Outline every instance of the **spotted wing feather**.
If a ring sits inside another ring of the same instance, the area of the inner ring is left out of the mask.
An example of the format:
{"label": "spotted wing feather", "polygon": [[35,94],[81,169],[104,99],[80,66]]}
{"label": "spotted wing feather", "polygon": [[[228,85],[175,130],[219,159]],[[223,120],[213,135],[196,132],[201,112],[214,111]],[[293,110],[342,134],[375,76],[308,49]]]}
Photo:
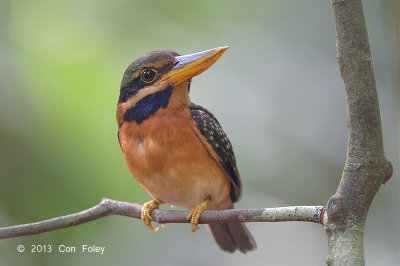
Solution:
{"label": "spotted wing feather", "polygon": [[241,193],[241,182],[239,173],[236,165],[236,161],[232,146],[229,140],[218,121],[211,112],[204,108],[198,105],[191,103],[191,105],[189,106],[192,118],[194,119],[200,132],[206,139],[208,143],[209,143],[220,160],[220,164],[229,178],[231,182],[231,189],[230,194],[232,202],[235,202],[239,200]]}

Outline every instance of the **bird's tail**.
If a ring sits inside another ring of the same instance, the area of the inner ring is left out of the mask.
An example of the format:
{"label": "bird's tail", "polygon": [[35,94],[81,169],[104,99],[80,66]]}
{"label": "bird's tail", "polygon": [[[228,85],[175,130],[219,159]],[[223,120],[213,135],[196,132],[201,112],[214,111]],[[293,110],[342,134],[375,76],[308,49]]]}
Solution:
{"label": "bird's tail", "polygon": [[234,252],[238,250],[243,253],[246,253],[247,251],[251,251],[257,248],[256,242],[251,234],[247,228],[245,224],[239,223],[230,223],[226,224],[209,224],[208,226],[215,240],[222,250],[229,252]]}

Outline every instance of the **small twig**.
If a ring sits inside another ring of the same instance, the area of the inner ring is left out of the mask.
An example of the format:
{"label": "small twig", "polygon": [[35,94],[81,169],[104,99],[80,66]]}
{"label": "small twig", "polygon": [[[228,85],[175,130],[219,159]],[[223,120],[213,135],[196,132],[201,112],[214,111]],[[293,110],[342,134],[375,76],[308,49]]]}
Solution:
{"label": "small twig", "polygon": [[[10,238],[29,235],[33,235],[81,224],[107,216],[112,215],[121,215],[140,219],[142,206],[138,204],[119,201],[104,198],[98,205],[83,211],[76,213],[34,223],[20,225],[0,228],[0,239]],[[292,206],[288,207],[253,209],[235,209],[219,211],[204,211],[202,215],[199,223],[203,224],[216,223],[233,223],[256,222],[272,222],[295,221],[313,222],[322,224],[325,210],[325,206]],[[177,211],[154,209],[151,214],[155,222],[162,224],[169,223],[189,223],[186,218],[189,213],[188,211]]]}

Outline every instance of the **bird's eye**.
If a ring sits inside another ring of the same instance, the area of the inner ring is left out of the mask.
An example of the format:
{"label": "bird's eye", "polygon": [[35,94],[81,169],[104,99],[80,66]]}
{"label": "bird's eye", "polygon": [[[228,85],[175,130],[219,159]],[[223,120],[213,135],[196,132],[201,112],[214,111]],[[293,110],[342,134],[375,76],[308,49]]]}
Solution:
{"label": "bird's eye", "polygon": [[156,74],[157,74],[155,70],[153,69],[145,69],[141,72],[141,76],[140,74],[142,80],[147,83],[151,83],[156,78]]}

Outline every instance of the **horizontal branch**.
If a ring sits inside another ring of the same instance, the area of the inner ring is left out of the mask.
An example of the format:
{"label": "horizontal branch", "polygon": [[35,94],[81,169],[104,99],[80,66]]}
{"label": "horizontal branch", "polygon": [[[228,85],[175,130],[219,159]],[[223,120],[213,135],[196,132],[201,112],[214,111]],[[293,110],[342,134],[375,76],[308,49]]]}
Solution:
{"label": "horizontal branch", "polygon": [[[138,204],[119,201],[104,198],[98,205],[83,211],[76,213],[34,223],[20,225],[0,228],[0,239],[10,238],[29,235],[33,235],[78,225],[110,215],[121,215],[140,219],[142,206]],[[289,207],[254,209],[236,209],[217,211],[203,211],[199,224],[220,223],[268,222],[299,221],[319,223],[322,224],[323,216],[325,210],[325,206],[293,206]],[[186,219],[189,213],[188,211],[179,211],[154,209],[151,214],[155,222],[162,224],[169,223],[190,223]]]}

